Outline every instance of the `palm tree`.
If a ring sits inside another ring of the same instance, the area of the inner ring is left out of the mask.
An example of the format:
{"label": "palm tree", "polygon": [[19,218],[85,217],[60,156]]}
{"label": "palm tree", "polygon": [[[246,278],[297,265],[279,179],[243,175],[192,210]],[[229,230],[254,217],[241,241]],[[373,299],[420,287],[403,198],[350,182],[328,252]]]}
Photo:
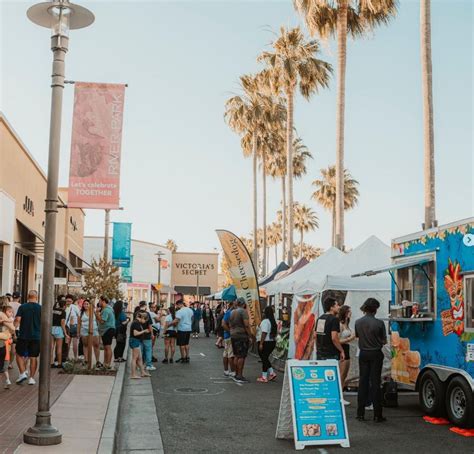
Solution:
{"label": "palm tree", "polygon": [[297,245],[295,248],[295,253],[294,257],[296,258],[300,257],[304,257],[309,261],[310,261],[320,256],[324,251],[320,248],[310,245],[303,243],[303,245]]}
{"label": "palm tree", "polygon": [[[284,139],[282,135],[277,135],[274,144],[274,151],[270,156],[267,162],[267,173],[274,178],[279,178],[281,182],[282,198],[282,210],[279,215],[278,221],[282,226],[282,240],[283,244],[282,257],[283,262],[287,259],[287,228],[288,222],[286,196],[287,159]],[[312,159],[312,155],[300,137],[295,137],[293,141],[293,179],[300,178],[307,173],[306,160]]]}
{"label": "palm tree", "polygon": [[[262,95],[260,90],[261,80],[260,76],[250,75],[245,75],[240,77],[240,84],[243,91],[243,96],[234,96],[227,101],[225,105],[225,113],[224,117],[231,128],[233,130],[242,136],[241,143],[245,157],[252,156],[253,160],[253,237],[256,241],[257,221],[257,180],[258,140],[260,131],[271,121],[272,109],[270,108],[272,100],[270,97]],[[253,260],[256,268],[258,265],[258,249],[254,244],[253,253]]]}
{"label": "palm tree", "polygon": [[176,252],[178,248],[176,242],[172,239],[168,239],[165,244],[166,248],[170,250],[172,253]]}
{"label": "palm tree", "polygon": [[300,89],[301,93],[306,100],[321,87],[327,87],[332,69],[330,64],[314,57],[319,53],[319,43],[315,40],[307,41],[299,27],[288,30],[281,26],[279,37],[272,44],[273,52],[263,52],[257,60],[267,63],[269,70],[264,73],[268,78],[271,85],[276,93],[285,95],[287,107],[286,136],[287,156],[288,200],[289,214],[288,237],[288,261],[291,266],[293,259],[293,232],[294,228],[293,203],[293,133],[294,123],[293,119],[294,109],[294,99],[296,88]]}
{"label": "palm tree", "polygon": [[[325,209],[331,212],[332,218],[332,246],[336,246],[336,168],[333,164],[326,169],[321,169],[322,178],[314,180],[312,185],[317,188],[311,197],[316,201]],[[347,169],[344,170],[344,209],[347,210],[354,208],[358,201],[359,196],[358,181],[353,178]]]}
{"label": "palm tree", "polygon": [[319,227],[318,218],[312,209],[306,205],[297,203],[295,203],[294,207],[295,229],[299,231],[300,235],[300,241],[299,245],[300,257],[303,253],[303,240],[304,234],[314,230]]}
{"label": "palm tree", "polygon": [[422,77],[423,105],[424,129],[424,188],[425,210],[425,229],[436,226],[435,174],[434,147],[434,129],[433,106],[432,83],[431,31],[431,0],[421,0],[420,5],[421,49]]}
{"label": "palm tree", "polygon": [[344,246],[344,199],[343,195],[344,167],[345,82],[347,51],[347,35],[350,34],[354,37],[359,37],[381,24],[387,24],[396,13],[397,0],[293,0],[295,8],[303,17],[311,35],[318,35],[324,39],[337,35],[338,58],[336,137],[336,247],[342,250]]}
{"label": "palm tree", "polygon": [[282,227],[281,223],[277,222],[273,222],[272,224],[267,227],[268,237],[268,246],[270,247],[275,246],[275,266],[279,265],[278,264],[278,246],[282,241]]}

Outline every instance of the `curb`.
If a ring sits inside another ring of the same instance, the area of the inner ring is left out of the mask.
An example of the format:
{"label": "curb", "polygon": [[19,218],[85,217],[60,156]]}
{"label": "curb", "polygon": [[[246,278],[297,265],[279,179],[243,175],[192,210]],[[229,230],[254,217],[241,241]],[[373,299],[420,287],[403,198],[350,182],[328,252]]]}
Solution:
{"label": "curb", "polygon": [[110,454],[116,452],[117,448],[118,423],[120,410],[120,404],[122,396],[128,362],[128,341],[127,346],[124,352],[124,354],[126,361],[120,364],[114,383],[110,397],[106,414],[98,447],[96,453],[99,454]]}

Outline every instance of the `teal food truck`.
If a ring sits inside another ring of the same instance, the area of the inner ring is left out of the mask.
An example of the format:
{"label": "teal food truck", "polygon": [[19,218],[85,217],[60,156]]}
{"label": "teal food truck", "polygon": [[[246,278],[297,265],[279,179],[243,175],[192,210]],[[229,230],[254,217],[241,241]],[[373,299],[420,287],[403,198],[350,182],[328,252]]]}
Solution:
{"label": "teal food truck", "polygon": [[474,217],[398,238],[392,240],[392,265],[383,268],[366,271],[363,275],[372,275],[382,272],[389,272],[392,277],[392,299],[390,305],[390,324],[392,357],[391,376],[396,382],[418,391],[420,404],[425,413],[430,416],[445,416],[458,427],[474,428]]}

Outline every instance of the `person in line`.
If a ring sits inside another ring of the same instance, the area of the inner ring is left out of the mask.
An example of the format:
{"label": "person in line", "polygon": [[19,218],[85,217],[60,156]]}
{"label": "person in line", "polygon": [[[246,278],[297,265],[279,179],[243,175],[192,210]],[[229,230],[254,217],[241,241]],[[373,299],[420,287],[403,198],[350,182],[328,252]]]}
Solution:
{"label": "person in line", "polygon": [[139,303],[140,311],[145,313],[145,322],[142,324],[142,328],[147,330],[147,332],[143,334],[142,338],[141,349],[142,355],[142,359],[146,367],[146,371],[153,371],[157,369],[152,363],[153,356],[152,352],[153,348],[152,338],[153,334],[152,325],[152,320],[150,315],[148,311],[148,306],[145,300]]}
{"label": "person in line", "polygon": [[210,332],[214,331],[215,327],[215,321],[213,313],[209,306],[209,302],[206,302],[203,308],[202,313],[203,324],[206,337],[210,337]]}
{"label": "person in line", "polygon": [[[135,316],[135,320],[131,323],[130,332],[129,345],[132,351],[131,372],[131,379],[138,379],[142,377],[150,377],[151,375],[146,370],[142,358],[142,345],[143,335],[149,333],[148,327],[144,328],[149,317],[146,311],[138,311]],[[141,376],[137,375],[137,370],[141,371]]]}
{"label": "person in line", "polygon": [[[89,350],[89,342],[92,342],[92,350],[95,357],[95,368],[98,370],[103,368],[103,365],[100,361],[100,345],[98,325],[96,318],[92,314],[92,334],[89,333],[89,321],[90,301],[87,299],[83,301],[80,316],[78,322],[78,331],[81,337],[83,347],[84,359],[85,363],[88,364],[89,358],[88,354]],[[91,362],[92,364],[92,357]]]}
{"label": "person in line", "polygon": [[108,299],[104,296],[100,296],[98,307],[95,313],[98,325],[99,333],[101,337],[104,348],[104,368],[108,370],[112,369],[112,347],[111,347],[115,333],[115,315],[113,309],[110,307]]}
{"label": "person in line", "polygon": [[[16,316],[18,309],[21,305],[21,293],[15,291],[10,295],[10,299],[9,304],[13,310],[13,317],[17,317]],[[13,370],[13,364],[16,352],[16,343],[18,335],[18,331],[17,329],[14,336],[12,339],[11,349],[10,360],[8,368]],[[10,294],[7,294],[7,298],[8,296]]]}
{"label": "person in line", "polygon": [[339,305],[334,297],[327,297],[322,303],[324,314],[317,319],[316,328],[316,337],[317,359],[320,360],[335,359],[342,362],[345,358],[345,354],[339,339],[340,327],[339,320],[337,316],[339,311]]}
{"label": "person in line", "polygon": [[11,350],[12,340],[15,334],[15,329],[13,321],[13,315],[14,311],[6,297],[1,297],[0,300],[0,374],[5,375],[5,380],[4,389],[9,389],[11,385],[9,374],[9,364],[11,360]]}
{"label": "person in line", "polygon": [[78,307],[75,303],[74,296],[69,293],[66,297],[66,327],[69,338],[69,342],[67,338],[66,339],[65,348],[63,348],[63,362],[68,360],[70,348],[72,343],[74,361],[78,361],[78,320],[80,315],[80,311]]}
{"label": "person in line", "polygon": [[117,301],[114,305],[113,309],[115,318],[115,332],[116,344],[114,350],[114,362],[124,362],[125,360],[123,356],[126,344],[127,332],[127,325],[129,321],[123,309],[123,301]]}
{"label": "person in line", "polygon": [[[19,328],[19,333],[16,348],[17,353],[16,358],[18,367],[20,374],[16,381],[17,384],[20,384],[27,380],[29,385],[34,385],[36,382],[34,378],[37,370],[38,361],[38,357],[40,353],[40,337],[41,315],[41,307],[38,303],[38,295],[36,290],[29,290],[27,297],[27,302],[19,307],[15,319],[15,327]],[[26,369],[26,358],[29,358],[30,370],[28,379],[28,373]]]}
{"label": "person in line", "polygon": [[383,346],[387,343],[387,337],[385,324],[375,316],[380,305],[379,301],[374,298],[368,298],[364,303],[360,309],[366,314],[355,322],[355,336],[357,337],[360,351],[359,358],[359,381],[358,398],[357,419],[361,421],[365,420],[365,406],[370,399],[373,404],[374,412],[374,421],[381,423],[387,421],[382,412],[381,376],[384,356],[382,350]]}
{"label": "person in line", "polygon": [[[338,316],[340,324],[340,332],[339,339],[344,351],[344,360],[340,360],[339,365],[340,369],[341,381],[343,391],[346,386],[347,377],[349,372],[350,366],[350,343],[355,339],[355,335],[350,327],[350,323],[352,312],[350,306],[346,305],[342,305],[339,310]],[[350,402],[344,400],[344,405],[350,405]]]}
{"label": "person in line", "polygon": [[53,307],[52,326],[51,331],[52,338],[51,349],[51,368],[62,368],[63,366],[62,362],[63,356],[62,352],[64,339],[66,339],[66,343],[69,343],[69,337],[66,328],[66,312],[65,307],[66,303],[65,299],[59,297],[54,306]]}
{"label": "person in line", "polygon": [[173,324],[177,326],[177,344],[180,349],[181,358],[175,362],[185,363],[189,363],[190,359],[190,349],[189,345],[193,321],[193,310],[185,305],[181,294],[179,294],[181,297],[176,303],[177,310]]}
{"label": "person in line", "polygon": [[174,362],[174,358],[176,342],[177,334],[176,327],[172,324],[176,317],[176,312],[174,306],[170,306],[169,310],[169,314],[165,316],[164,323],[164,340],[165,348],[164,353],[165,357],[162,362],[165,364]]}
{"label": "person in line", "polygon": [[189,304],[192,309],[193,313],[192,330],[192,334],[193,338],[197,338],[199,337],[200,329],[200,321],[202,317],[202,312],[198,302],[193,302]]}
{"label": "person in line", "polygon": [[250,382],[243,376],[243,370],[248,352],[251,335],[249,324],[249,319],[244,298],[239,297],[236,301],[229,319],[229,323],[232,347],[234,356],[234,363],[236,375],[233,379],[238,383],[246,383]]}
{"label": "person in line", "polygon": [[224,329],[222,323],[223,318],[225,314],[224,304],[222,303],[217,306],[217,307],[215,311],[216,325],[215,331],[217,338],[216,342],[215,344],[217,348],[225,348],[224,335]]}
{"label": "person in line", "polygon": [[223,315],[221,323],[223,332],[223,336],[224,348],[223,354],[224,376],[234,378],[236,374],[235,370],[234,357],[230,333],[230,329],[229,322],[232,310],[233,310],[233,303],[229,303],[227,309]]}
{"label": "person in line", "polygon": [[270,381],[275,380],[277,376],[273,369],[269,358],[276,345],[277,325],[274,315],[273,309],[271,306],[267,306],[264,311],[264,315],[259,327],[259,331],[257,340],[258,342],[258,349],[259,355],[262,361],[262,373],[261,377],[257,378],[257,381],[261,383],[267,383]]}
{"label": "person in line", "polygon": [[[149,308],[148,312],[150,316],[152,323],[152,352],[153,352],[157,338],[159,338],[161,330],[161,316],[160,311],[158,308],[158,304],[154,302],[149,302]],[[156,362],[159,360],[152,354],[152,362]]]}

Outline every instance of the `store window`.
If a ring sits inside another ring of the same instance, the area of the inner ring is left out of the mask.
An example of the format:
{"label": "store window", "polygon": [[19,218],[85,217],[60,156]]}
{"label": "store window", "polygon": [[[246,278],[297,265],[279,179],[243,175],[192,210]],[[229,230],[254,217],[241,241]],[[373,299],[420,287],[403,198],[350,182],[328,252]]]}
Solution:
{"label": "store window", "polygon": [[13,291],[21,292],[22,298],[27,294],[28,290],[28,278],[29,260],[28,256],[25,255],[18,251],[15,251],[14,272],[14,286]]}
{"label": "store window", "polygon": [[420,312],[429,313],[434,313],[435,309],[434,305],[435,301],[435,290],[434,286],[435,280],[435,263],[432,261],[427,263],[401,269],[397,270],[397,303],[401,304],[403,300],[413,303],[418,303]]}
{"label": "store window", "polygon": [[465,301],[465,306],[466,316],[465,325],[465,329],[472,331],[474,331],[474,275],[468,275],[464,277]]}

